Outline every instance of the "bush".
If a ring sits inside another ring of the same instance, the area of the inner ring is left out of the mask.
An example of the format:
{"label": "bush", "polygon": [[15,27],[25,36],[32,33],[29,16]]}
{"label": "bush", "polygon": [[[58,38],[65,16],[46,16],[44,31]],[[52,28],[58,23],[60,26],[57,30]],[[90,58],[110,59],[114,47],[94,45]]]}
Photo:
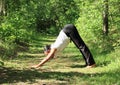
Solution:
{"label": "bush", "polygon": [[0,67],[4,65],[4,62],[2,61],[0,61]]}
{"label": "bush", "polygon": [[13,58],[17,56],[17,49],[16,51],[17,45],[13,43],[12,44],[3,42],[0,42],[0,56],[2,59]]}

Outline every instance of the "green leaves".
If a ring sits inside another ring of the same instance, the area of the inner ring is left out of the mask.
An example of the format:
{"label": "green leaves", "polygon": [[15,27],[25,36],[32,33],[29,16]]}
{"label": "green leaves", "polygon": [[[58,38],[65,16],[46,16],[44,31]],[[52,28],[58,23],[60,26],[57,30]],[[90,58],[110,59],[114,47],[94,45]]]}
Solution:
{"label": "green leaves", "polygon": [[[30,37],[35,30],[40,32],[47,33],[56,33],[66,24],[71,23],[76,25],[79,32],[82,37],[86,41],[93,44],[92,42],[100,43],[102,44],[103,37],[102,32],[103,21],[102,14],[104,7],[103,8],[104,2],[101,0],[102,1],[84,0],[67,0],[69,1],[63,0],[36,0],[38,1],[34,0],[6,0],[6,16],[0,17],[1,19],[2,17],[2,21],[0,21],[0,38],[5,41],[13,42],[15,39],[23,41],[29,41],[30,39]],[[118,35],[120,26],[119,27],[120,21],[120,12],[119,7],[120,9],[119,0],[109,0],[108,5],[109,3],[109,25],[110,29],[109,30],[110,32],[109,37],[113,38],[115,40],[112,43],[116,44],[116,40],[119,41]],[[113,30],[117,30],[115,32],[111,31]],[[118,36],[113,36],[116,35]]]}
{"label": "green leaves", "polygon": [[4,64],[1,60],[0,63],[0,67],[4,65]]}

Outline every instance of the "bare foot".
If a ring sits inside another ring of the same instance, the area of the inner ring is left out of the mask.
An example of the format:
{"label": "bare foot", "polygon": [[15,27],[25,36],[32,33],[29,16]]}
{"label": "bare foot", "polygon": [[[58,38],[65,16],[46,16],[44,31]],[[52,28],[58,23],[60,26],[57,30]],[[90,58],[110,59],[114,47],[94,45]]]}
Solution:
{"label": "bare foot", "polygon": [[86,66],[86,68],[92,68],[96,67],[96,64],[92,64],[94,65]]}

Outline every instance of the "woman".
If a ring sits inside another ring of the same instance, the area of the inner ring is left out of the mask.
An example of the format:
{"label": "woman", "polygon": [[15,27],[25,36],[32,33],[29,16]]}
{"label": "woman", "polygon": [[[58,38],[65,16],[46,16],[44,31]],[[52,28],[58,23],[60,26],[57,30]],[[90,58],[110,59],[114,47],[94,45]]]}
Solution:
{"label": "woman", "polygon": [[51,45],[47,45],[44,50],[44,52],[46,55],[46,56],[39,64],[31,66],[33,67],[31,68],[37,68],[41,66],[56,55],[57,55],[57,53],[62,51],[69,43],[70,41],[74,41],[73,42],[80,51],[82,54],[86,64],[87,69],[88,68],[95,67],[95,62],[92,55],[90,51],[80,36],[76,28],[73,24],[68,24],[64,26],[64,27],[60,32],[55,42]]}

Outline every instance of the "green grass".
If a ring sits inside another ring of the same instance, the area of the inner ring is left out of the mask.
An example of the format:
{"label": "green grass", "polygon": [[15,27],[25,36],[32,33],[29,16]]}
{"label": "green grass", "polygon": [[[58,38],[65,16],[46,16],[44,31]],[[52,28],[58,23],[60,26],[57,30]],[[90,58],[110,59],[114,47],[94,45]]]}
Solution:
{"label": "green grass", "polygon": [[26,52],[20,52],[16,58],[9,60],[4,60],[0,59],[0,62],[4,61],[4,66],[1,66],[0,69],[0,84],[3,85],[120,85],[120,80],[119,82],[120,76],[120,58],[119,54],[120,48],[117,48],[113,51],[109,53],[104,54],[100,54],[98,49],[98,51],[97,53],[95,49],[92,49],[92,52],[97,65],[95,68],[88,69],[83,67],[84,63],[82,56],[76,48],[73,43],[70,43],[68,47],[57,57],[56,57],[45,64],[44,65],[44,66],[37,70],[32,69],[28,68],[32,65],[39,63],[44,57],[44,55],[42,51],[43,47],[45,44],[49,44],[53,42],[55,37],[52,37],[48,36],[50,37],[38,38],[38,37],[31,42],[30,46],[30,50]]}

